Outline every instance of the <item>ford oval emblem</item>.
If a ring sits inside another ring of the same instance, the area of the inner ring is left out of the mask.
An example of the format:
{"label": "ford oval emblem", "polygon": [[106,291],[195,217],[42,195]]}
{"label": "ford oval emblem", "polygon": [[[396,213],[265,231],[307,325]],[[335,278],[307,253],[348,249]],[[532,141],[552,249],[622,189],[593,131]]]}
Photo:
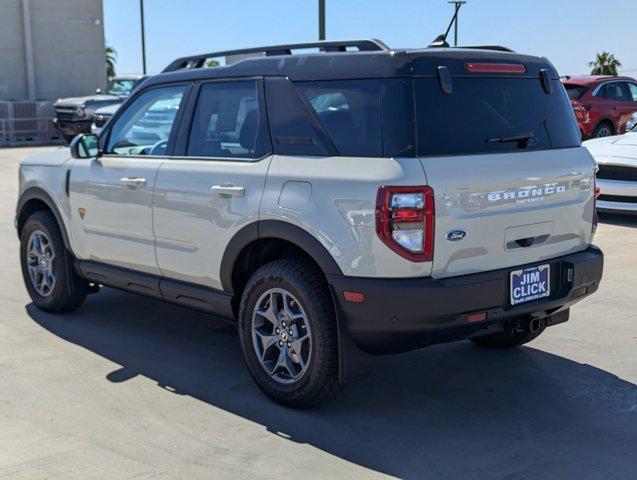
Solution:
{"label": "ford oval emblem", "polygon": [[446,235],[447,240],[452,241],[458,241],[463,239],[467,236],[467,232],[464,230],[460,229],[456,229],[448,232]]}

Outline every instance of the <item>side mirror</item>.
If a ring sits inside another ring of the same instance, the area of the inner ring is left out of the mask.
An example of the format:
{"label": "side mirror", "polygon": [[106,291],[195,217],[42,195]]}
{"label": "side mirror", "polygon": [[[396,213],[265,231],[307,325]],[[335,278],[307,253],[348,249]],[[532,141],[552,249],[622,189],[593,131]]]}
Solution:
{"label": "side mirror", "polygon": [[98,146],[98,139],[97,135],[91,134],[79,134],[71,141],[70,148],[72,157],[76,159],[84,159],[98,157],[100,153]]}
{"label": "side mirror", "polygon": [[95,94],[100,94],[102,93],[102,89],[100,88],[96,88],[95,92],[97,93]]}

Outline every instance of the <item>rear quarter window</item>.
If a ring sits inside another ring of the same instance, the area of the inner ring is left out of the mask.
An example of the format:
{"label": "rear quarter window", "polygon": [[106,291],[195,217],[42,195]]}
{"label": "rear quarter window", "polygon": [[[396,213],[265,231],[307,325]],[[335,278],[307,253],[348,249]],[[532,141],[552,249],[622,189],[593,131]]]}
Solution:
{"label": "rear quarter window", "polygon": [[539,79],[529,78],[453,77],[453,94],[444,94],[436,78],[419,78],[414,80],[415,98],[417,117],[418,154],[423,155],[470,154],[489,152],[516,151],[521,147],[517,142],[493,142],[496,138],[530,134],[534,135],[525,146],[527,150],[570,147],[580,145],[580,136],[567,95],[558,80],[553,80],[553,92],[549,94],[545,92]]}
{"label": "rear quarter window", "polygon": [[295,84],[300,93],[312,109],[324,131],[342,156],[363,156],[370,157],[383,155],[381,120],[381,81],[377,79],[366,79],[364,80],[301,82]]}

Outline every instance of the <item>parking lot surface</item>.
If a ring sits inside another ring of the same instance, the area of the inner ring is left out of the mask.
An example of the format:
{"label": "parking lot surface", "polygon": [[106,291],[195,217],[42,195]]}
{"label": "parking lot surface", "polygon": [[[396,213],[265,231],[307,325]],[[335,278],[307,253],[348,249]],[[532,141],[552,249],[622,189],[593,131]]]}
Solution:
{"label": "parking lot surface", "polygon": [[603,216],[595,242],[606,252],[604,279],[598,293],[572,308],[570,322],[551,328],[528,346],[508,351],[487,351],[465,342],[438,346],[398,356],[376,357],[372,375],[345,388],[341,395],[320,410],[292,411],[267,400],[258,390],[245,369],[235,333],[213,317],[107,288],[89,298],[83,307],[71,314],[56,316],[38,311],[30,302],[20,276],[17,237],[13,226],[19,160],[37,149],[0,149],[0,479],[109,479],[132,478],[175,479],[359,478],[566,479],[637,479],[637,219]]}

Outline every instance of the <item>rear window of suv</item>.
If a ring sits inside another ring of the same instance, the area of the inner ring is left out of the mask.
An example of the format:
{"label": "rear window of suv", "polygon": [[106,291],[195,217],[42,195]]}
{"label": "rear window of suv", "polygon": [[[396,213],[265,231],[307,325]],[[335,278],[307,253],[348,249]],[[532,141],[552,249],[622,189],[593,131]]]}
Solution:
{"label": "rear window of suv", "polygon": [[564,83],[564,87],[570,100],[579,100],[589,88],[584,86],[573,84]]}
{"label": "rear window of suv", "polygon": [[426,155],[464,154],[518,150],[522,146],[516,141],[496,141],[501,139],[523,135],[533,135],[523,147],[529,150],[560,148],[580,145],[580,136],[568,99],[558,80],[553,80],[553,92],[549,94],[545,92],[539,79],[529,78],[453,77],[453,94],[443,94],[437,78],[419,78],[414,80],[417,121],[418,154]]}

